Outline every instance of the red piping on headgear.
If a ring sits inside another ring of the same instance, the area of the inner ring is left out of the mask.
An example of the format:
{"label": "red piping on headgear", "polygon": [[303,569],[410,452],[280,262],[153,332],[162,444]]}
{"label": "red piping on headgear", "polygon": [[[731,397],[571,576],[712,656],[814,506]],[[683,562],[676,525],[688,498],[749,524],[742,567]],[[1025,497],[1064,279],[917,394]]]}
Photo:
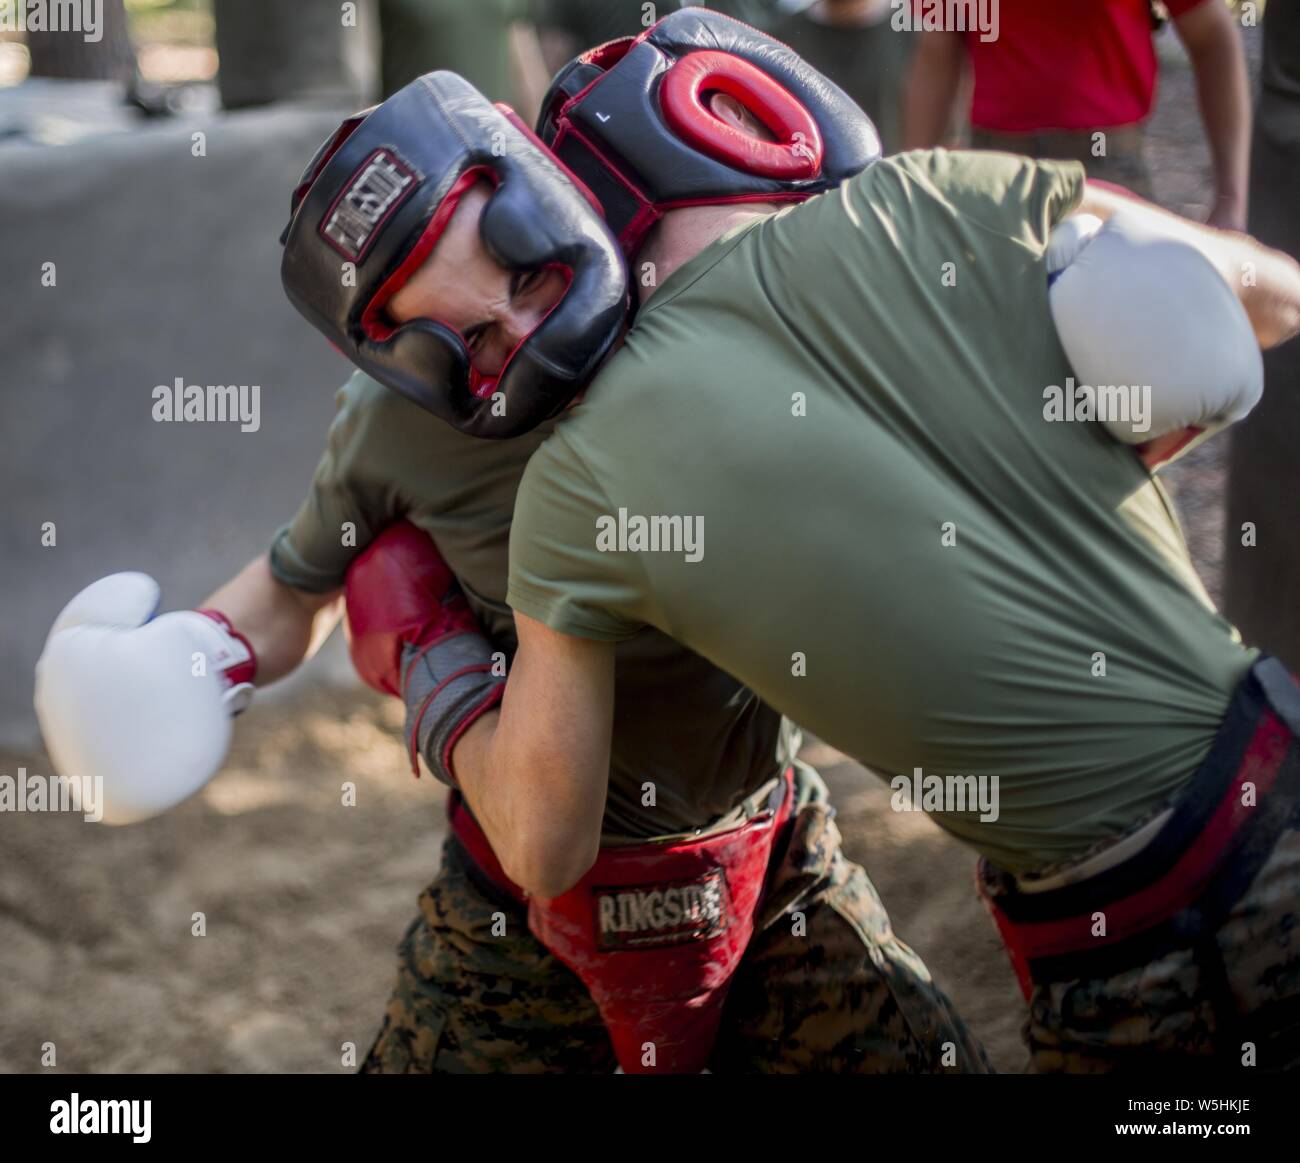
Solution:
{"label": "red piping on headgear", "polygon": [[[383,314],[386,305],[425,260],[444,231],[462,196],[480,177],[485,177],[499,187],[499,177],[489,166],[475,166],[466,170],[458,177],[440,203],[412,249],[400,265],[383,283],[368,303],[361,316],[360,325],[367,337],[376,342],[386,342],[400,328]],[[498,382],[519,350],[563,301],[572,285],[573,271],[566,263],[548,263],[538,270],[560,270],[565,278],[565,289],[535,327],[517,343],[503,363],[501,371],[494,376],[488,377],[475,368],[470,357],[469,391],[480,399],[492,396]],[[457,331],[459,337],[468,357],[468,345],[461,333]]]}
{"label": "red piping on headgear", "polygon": [[620,61],[637,44],[641,43],[653,29],[653,25],[636,36],[627,36],[613,39],[595,47],[580,55],[579,59],[584,63],[593,65],[607,71]]}
{"label": "red piping on headgear", "polygon": [[643,191],[633,184],[631,180],[610,162],[601,148],[573,125],[567,117],[557,120],[557,133],[551,147],[552,153],[560,146],[566,136],[572,135],[598,160],[607,173],[622,185],[640,208],[619,236],[618,241],[625,254],[631,256],[638,249],[646,234],[662,215],[662,211],[654,205]]}
{"label": "red piping on headgear", "polygon": [[[820,174],[825,146],[815,119],[780,83],[747,62],[723,52],[696,50],[676,59],[660,81],[660,103],[670,127],[692,145],[716,159],[754,173],[781,180],[810,180]],[[812,192],[784,191],[681,200],[656,204],[615,165],[600,146],[575,127],[565,111],[582,100],[632,48],[647,40],[656,25],[637,36],[614,39],[581,55],[580,60],[606,70],[548,115],[557,130],[549,151],[555,157],[566,136],[572,135],[630,195],[639,208],[617,238],[626,256],[633,257],[656,222],[669,210],[706,205],[723,205],[750,202],[801,202],[812,196]],[[792,140],[793,144],[759,142],[726,125],[703,108],[701,96],[716,78],[712,87],[730,94],[751,109],[775,136]],[[690,60],[698,62],[685,70],[680,67]]]}
{"label": "red piping on headgear", "polygon": [[425,260],[444,231],[462,196],[479,178],[484,176],[497,185],[497,175],[488,166],[476,166],[466,170],[458,177],[442,200],[426,225],[415,245],[395,271],[381,285],[364,309],[360,321],[361,330],[373,341],[384,342],[391,338],[399,327],[384,316],[383,311],[387,304]]}
{"label": "red piping on headgear", "polygon": [[811,191],[776,191],[774,192],[757,192],[710,198],[682,199],[664,203],[660,207],[663,212],[685,208],[710,205],[728,205],[748,203],[804,202],[815,196]]}
{"label": "red piping on headgear", "polygon": [[608,174],[621,184],[638,205],[638,211],[623,229],[618,241],[625,254],[633,258],[649,231],[664,214],[672,210],[696,206],[741,204],[752,202],[803,202],[814,196],[812,191],[773,191],[677,200],[658,204],[652,203],[643,191],[634,185],[628,177],[612,164],[597,144],[579,130],[566,118],[559,124],[553,148],[557,148],[566,136],[571,135],[583,144],[588,151],[598,159]]}
{"label": "red piping on headgear", "polygon": [[351,135],[362,123],[368,115],[368,111],[351,116],[343,121],[323,151],[321,157],[312,170],[295,189],[291,196],[291,212],[296,213],[298,207],[327,164]]}
{"label": "red piping on headgear", "polygon": [[496,108],[546,156],[552,160],[579,190],[598,214],[604,218],[604,208],[589,187],[562,161],[554,153],[518,115],[511,107],[502,103],[496,103]]}

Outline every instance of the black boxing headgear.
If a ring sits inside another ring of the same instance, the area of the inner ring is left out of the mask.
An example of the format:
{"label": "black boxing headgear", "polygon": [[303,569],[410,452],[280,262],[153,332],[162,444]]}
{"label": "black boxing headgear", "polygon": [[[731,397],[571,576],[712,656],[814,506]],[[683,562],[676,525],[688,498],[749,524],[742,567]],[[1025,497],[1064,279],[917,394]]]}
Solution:
{"label": "black boxing headgear", "polygon": [[[493,104],[457,74],[436,71],[417,79],[380,105],[349,118],[313,158],[292,198],[292,218],[283,235],[282,283],[292,304],[360,369],[471,435],[507,438],[529,430],[566,407],[616,341],[630,303],[625,262],[592,197],[570,178],[511,110]],[[385,305],[428,256],[464,192],[480,178],[496,186],[482,212],[478,233],[494,261],[511,271],[560,270],[567,279],[566,293],[512,353],[497,377],[489,381],[475,370],[463,335],[443,323],[421,317],[399,325],[385,314]]]}
{"label": "black boxing headgear", "polygon": [[[779,41],[716,11],[690,6],[666,16],[640,35],[612,41],[580,55],[556,74],[542,106],[537,133],[551,150],[600,199],[607,221],[629,257],[635,254],[650,227],[668,210],[685,206],[734,202],[800,200],[838,185],[880,159],[880,140],[872,121],[846,93]],[[760,141],[715,118],[703,100],[713,90],[732,95],[771,132],[775,142]]]}

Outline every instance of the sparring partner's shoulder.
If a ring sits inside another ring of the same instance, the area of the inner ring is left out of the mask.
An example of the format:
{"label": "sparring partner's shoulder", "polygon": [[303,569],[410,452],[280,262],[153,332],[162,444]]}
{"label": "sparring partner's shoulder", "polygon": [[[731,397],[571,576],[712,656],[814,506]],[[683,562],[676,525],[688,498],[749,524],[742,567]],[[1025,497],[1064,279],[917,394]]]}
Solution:
{"label": "sparring partner's shoulder", "polygon": [[990,151],[932,149],[911,151],[888,158],[854,180],[854,196],[870,205],[873,192],[877,199],[902,198],[910,205],[922,204],[928,212],[961,220],[984,231],[1014,239],[1042,252],[1052,229],[1077,207],[1083,195],[1086,173],[1079,162],[1038,160],[1013,154]]}
{"label": "sparring partner's shoulder", "polygon": [[349,564],[388,524],[402,516],[401,502],[390,483],[395,477],[395,466],[384,458],[384,450],[394,448],[394,437],[419,409],[358,371],[336,393],[336,412],[307,494],[293,519],[275,533],[268,556],[272,573],[282,583],[311,593],[325,593],[343,586]]}
{"label": "sparring partner's shoulder", "polygon": [[510,535],[508,605],[556,631],[578,637],[618,642],[635,636],[650,619],[646,616],[647,588],[639,553],[627,551],[625,526],[621,534],[618,510],[592,467],[573,444],[567,422],[557,426],[528,462],[516,499]]}

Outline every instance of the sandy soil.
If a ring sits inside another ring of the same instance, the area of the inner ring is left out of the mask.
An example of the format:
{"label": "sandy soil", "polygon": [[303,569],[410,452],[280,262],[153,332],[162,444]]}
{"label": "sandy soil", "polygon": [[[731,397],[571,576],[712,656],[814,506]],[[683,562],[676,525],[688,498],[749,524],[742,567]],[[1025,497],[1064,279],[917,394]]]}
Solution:
{"label": "sandy soil", "polygon": [[[346,1042],[363,1053],[374,1034],[393,973],[393,947],[413,913],[416,896],[434,868],[442,833],[442,788],[405,770],[398,743],[399,707],[365,691],[318,686],[287,699],[269,700],[245,716],[229,767],[202,795],[164,818],[126,829],[92,827],[71,816],[6,816],[0,853],[0,1071],[41,1070],[44,1043],[54,1043],[59,1071],[339,1071]],[[886,788],[832,750],[813,742],[807,756],[827,773],[839,810],[847,851],[871,872],[904,939],[920,951],[1004,1070],[1019,1070],[1026,1059],[1018,1038],[1023,1006],[996,936],[973,891],[973,857],[922,818],[889,812]],[[1204,211],[1208,171],[1186,65],[1169,62],[1150,146],[1163,201],[1184,212]],[[1177,467],[1172,479],[1200,567],[1217,593],[1223,452],[1213,443]],[[0,755],[0,773],[50,771],[44,755]],[[356,806],[343,806],[345,780],[356,783]],[[193,936],[194,914],[203,913],[207,934]]]}

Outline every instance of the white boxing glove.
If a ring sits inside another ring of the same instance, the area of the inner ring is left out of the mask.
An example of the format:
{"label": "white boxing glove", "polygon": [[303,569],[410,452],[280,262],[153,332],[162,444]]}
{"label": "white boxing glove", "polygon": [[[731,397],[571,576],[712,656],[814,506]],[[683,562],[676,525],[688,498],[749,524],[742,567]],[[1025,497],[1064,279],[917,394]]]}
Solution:
{"label": "white boxing glove", "polygon": [[[1113,437],[1129,445],[1144,445],[1182,430],[1188,433],[1179,450],[1248,415],[1263,392],[1263,359],[1246,311],[1228,283],[1196,246],[1140,214],[1120,209],[1105,224],[1092,215],[1073,215],[1052,232],[1045,258],[1049,276],[1049,303],[1058,334],[1079,385],[1129,388],[1129,410],[1097,416]],[[1105,394],[1097,392],[1099,411]]]}
{"label": "white boxing glove", "polygon": [[232,717],[251,701],[256,663],[250,644],[216,611],[180,611],[153,617],[160,600],[159,584],[143,573],[117,573],[95,582],[72,599],[56,619],[36,667],[35,707],[47,748],[60,775],[102,779],[103,822],[123,825],[166,811],[203,787],[221,767],[229,750]]}

